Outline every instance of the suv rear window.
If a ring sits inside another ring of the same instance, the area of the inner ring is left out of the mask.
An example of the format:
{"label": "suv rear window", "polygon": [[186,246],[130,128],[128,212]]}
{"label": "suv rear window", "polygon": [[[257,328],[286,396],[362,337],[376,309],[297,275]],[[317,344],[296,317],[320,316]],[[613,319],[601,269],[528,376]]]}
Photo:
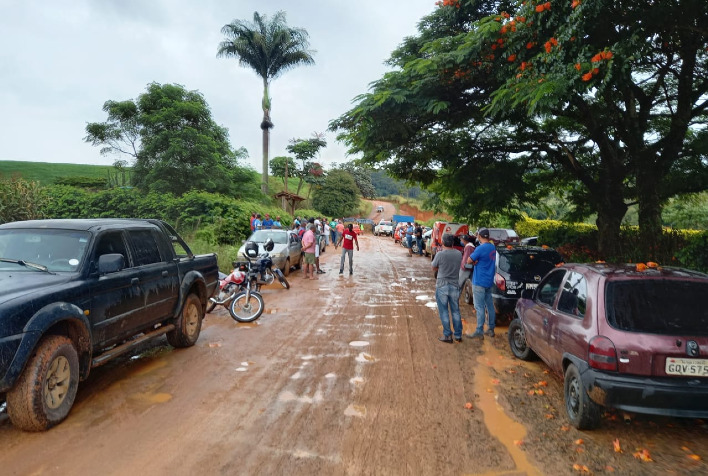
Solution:
{"label": "suv rear window", "polygon": [[562,261],[560,254],[553,250],[541,251],[537,251],[517,249],[515,250],[499,251],[499,269],[510,273],[515,272],[520,272],[536,274],[543,276],[549,271],[554,268],[556,264]]}
{"label": "suv rear window", "polygon": [[607,320],[611,326],[624,331],[669,335],[708,336],[708,308],[705,304],[705,297],[708,293],[708,283],[674,280],[644,279],[628,281],[613,281],[608,283],[606,294]]}

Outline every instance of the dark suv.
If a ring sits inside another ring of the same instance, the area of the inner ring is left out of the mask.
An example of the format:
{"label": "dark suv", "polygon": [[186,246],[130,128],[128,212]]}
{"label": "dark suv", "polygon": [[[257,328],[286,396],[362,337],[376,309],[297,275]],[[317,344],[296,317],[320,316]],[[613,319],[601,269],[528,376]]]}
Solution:
{"label": "dark suv", "polygon": [[[492,293],[497,320],[501,322],[510,318],[523,289],[535,289],[543,277],[563,261],[560,254],[552,248],[535,246],[497,246],[495,285]],[[465,283],[463,291],[463,297],[466,303],[472,304],[472,285],[469,278]]]}
{"label": "dark suv", "polygon": [[631,412],[684,417],[708,418],[708,309],[704,301],[708,291],[708,275],[679,268],[648,268],[643,265],[568,264],[547,274],[535,291],[523,291],[508,331],[509,344],[515,356],[526,361],[537,354],[555,373],[564,378],[565,408],[571,423],[579,429],[588,429],[597,425],[603,406]]}

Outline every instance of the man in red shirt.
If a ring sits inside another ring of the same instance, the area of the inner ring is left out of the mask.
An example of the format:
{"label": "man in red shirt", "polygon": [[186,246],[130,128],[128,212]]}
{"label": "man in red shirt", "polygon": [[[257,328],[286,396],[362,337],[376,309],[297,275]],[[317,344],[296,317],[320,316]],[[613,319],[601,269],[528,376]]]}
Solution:
{"label": "man in red shirt", "polygon": [[357,251],[359,251],[358,239],[356,234],[353,230],[353,224],[349,224],[347,228],[344,230],[339,238],[338,245],[342,245],[342,250],[339,275],[343,274],[345,259],[345,255],[349,255],[349,274],[353,275],[353,248],[355,243]]}

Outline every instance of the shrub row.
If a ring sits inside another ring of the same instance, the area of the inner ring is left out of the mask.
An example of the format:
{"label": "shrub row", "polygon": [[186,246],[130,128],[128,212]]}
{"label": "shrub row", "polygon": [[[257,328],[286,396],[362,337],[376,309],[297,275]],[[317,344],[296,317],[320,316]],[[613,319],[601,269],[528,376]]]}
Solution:
{"label": "shrub row", "polygon": [[[598,260],[600,256],[597,248],[598,238],[597,226],[581,223],[568,223],[555,220],[538,220],[526,217],[515,223],[515,229],[522,237],[539,236],[539,243],[556,248],[568,262],[588,262]],[[664,228],[656,253],[656,258],[660,264],[685,267],[708,272],[708,231],[682,230]],[[635,226],[623,226],[620,231],[620,241],[619,246],[621,261],[630,262],[645,262],[647,258],[641,255],[639,228]]]}

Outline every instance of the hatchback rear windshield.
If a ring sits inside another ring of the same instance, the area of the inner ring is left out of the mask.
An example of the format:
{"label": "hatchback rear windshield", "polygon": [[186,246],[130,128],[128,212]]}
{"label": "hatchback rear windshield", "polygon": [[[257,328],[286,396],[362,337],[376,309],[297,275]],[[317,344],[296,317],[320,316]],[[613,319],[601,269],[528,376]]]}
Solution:
{"label": "hatchback rear windshield", "polygon": [[613,327],[625,331],[667,335],[688,336],[708,336],[708,308],[705,304],[705,297],[708,293],[708,283],[686,281],[653,279],[649,280],[615,281],[608,284],[606,298],[608,323]]}
{"label": "hatchback rear windshield", "polygon": [[499,253],[499,269],[510,273],[519,272],[538,274],[542,276],[555,267],[556,264],[562,261],[561,257],[557,252],[552,250],[542,251],[516,250],[510,250]]}

